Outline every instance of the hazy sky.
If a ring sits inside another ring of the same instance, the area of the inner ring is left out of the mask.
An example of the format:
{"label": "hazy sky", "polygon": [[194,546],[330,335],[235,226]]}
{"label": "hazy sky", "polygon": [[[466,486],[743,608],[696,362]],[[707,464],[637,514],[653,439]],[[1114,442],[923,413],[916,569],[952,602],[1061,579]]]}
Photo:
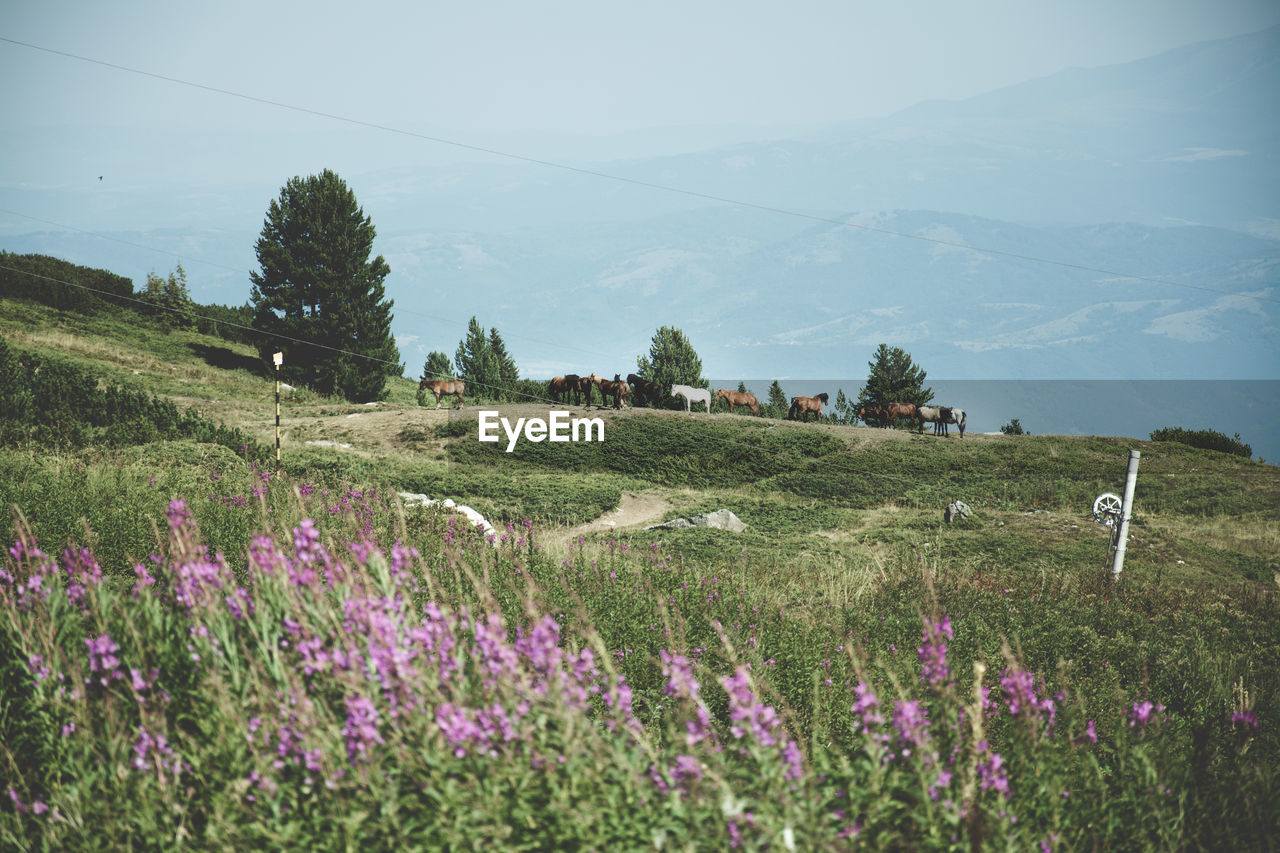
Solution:
{"label": "hazy sky", "polygon": [[[248,95],[409,130],[466,134],[525,131],[602,135],[655,127],[714,124],[795,125],[883,115],[925,99],[956,99],[1075,66],[1090,67],[1145,57],[1182,44],[1256,31],[1280,22],[1280,5],[1272,0],[1111,0],[943,2],[900,0],[893,2],[604,2],[266,2],[227,0],[214,3],[31,0],[5,3],[0,11],[0,36]],[[176,130],[312,127],[317,120],[0,41],[0,133],[31,125],[151,126]]]}

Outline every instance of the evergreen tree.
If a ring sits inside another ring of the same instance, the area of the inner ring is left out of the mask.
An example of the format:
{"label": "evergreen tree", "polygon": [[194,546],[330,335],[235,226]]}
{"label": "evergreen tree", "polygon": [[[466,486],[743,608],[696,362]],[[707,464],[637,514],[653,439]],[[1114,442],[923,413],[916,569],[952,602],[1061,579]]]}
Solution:
{"label": "evergreen tree", "polygon": [[662,326],[653,336],[648,356],[638,356],[637,361],[637,374],[644,379],[657,382],[661,387],[668,408],[683,407],[682,401],[670,397],[670,388],[677,383],[698,388],[708,388],[708,382],[701,374],[702,367],[700,358],[683,332],[677,328]]}
{"label": "evergreen tree", "polygon": [[491,327],[489,331],[488,344],[489,357],[496,373],[496,382],[502,390],[504,397],[509,397],[513,388],[519,380],[519,370],[514,360],[508,353],[504,343],[496,327]]}
{"label": "evergreen tree", "polygon": [[924,386],[926,372],[913,362],[909,354],[898,347],[891,348],[882,343],[869,364],[870,372],[866,383],[860,392],[855,409],[865,406],[876,406],[891,402],[911,403],[919,406],[928,404],[933,398],[933,390]]}
{"label": "evergreen tree", "polygon": [[481,398],[496,398],[500,379],[491,354],[486,330],[479,323],[474,315],[470,321],[466,335],[459,344],[455,354],[454,361],[457,376],[468,383],[468,389],[477,400]]}
{"label": "evergreen tree", "polygon": [[251,273],[254,321],[260,355],[270,371],[273,352],[285,353],[281,377],[295,384],[304,384],[323,394],[338,394],[358,403],[386,398],[386,378],[404,373],[390,329],[393,301],[385,298],[384,278],[391,272],[381,254],[370,260],[376,231],[347,185],[337,174],[327,169],[319,175],[291,178],[270,204],[256,248],[260,271]]}
{"label": "evergreen tree", "polygon": [[781,418],[787,414],[789,407],[789,401],[779,383],[778,380],[774,380],[770,386],[768,396],[767,410],[770,417]]}
{"label": "evergreen tree", "polygon": [[738,393],[750,393],[744,382],[740,380],[737,390]]}
{"label": "evergreen tree", "polygon": [[454,366],[448,355],[439,351],[432,351],[425,362],[421,379],[429,380],[455,379]]}
{"label": "evergreen tree", "polygon": [[838,391],[834,405],[832,418],[835,423],[842,425],[851,425],[855,423],[856,419],[856,410],[852,402],[850,401],[841,388]]}

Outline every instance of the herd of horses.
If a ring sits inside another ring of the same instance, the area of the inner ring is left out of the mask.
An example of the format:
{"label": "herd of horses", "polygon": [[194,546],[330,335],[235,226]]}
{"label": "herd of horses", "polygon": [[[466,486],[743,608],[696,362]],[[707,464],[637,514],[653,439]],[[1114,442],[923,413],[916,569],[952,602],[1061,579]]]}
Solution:
{"label": "herd of horses", "polygon": [[[549,396],[556,402],[581,406],[592,404],[593,392],[599,392],[602,407],[608,405],[611,397],[613,408],[620,409],[630,401],[635,405],[657,406],[665,398],[660,384],[631,373],[624,380],[617,373],[612,381],[593,373],[587,376],[568,374],[552,378],[548,385]],[[932,423],[934,435],[949,435],[948,425],[956,425],[963,439],[967,416],[961,408],[944,406],[918,406],[910,403],[888,402],[863,406],[857,411],[857,418],[868,424],[874,423],[887,428],[902,420],[918,425],[922,432],[925,423]],[[825,392],[813,396],[791,397],[787,419],[806,422],[812,414],[815,420],[820,419],[829,399]],[[429,391],[434,395],[437,409],[445,396],[457,396],[459,407],[465,406],[466,383],[462,380],[432,380],[423,378],[418,391]],[[693,403],[703,404],[708,414],[711,410],[712,396],[708,389],[677,384],[670,387],[669,396],[683,398],[686,412],[691,412]],[[732,413],[737,406],[746,406],[755,416],[761,413],[759,401],[753,394],[720,389],[715,392],[715,399],[725,401]]]}

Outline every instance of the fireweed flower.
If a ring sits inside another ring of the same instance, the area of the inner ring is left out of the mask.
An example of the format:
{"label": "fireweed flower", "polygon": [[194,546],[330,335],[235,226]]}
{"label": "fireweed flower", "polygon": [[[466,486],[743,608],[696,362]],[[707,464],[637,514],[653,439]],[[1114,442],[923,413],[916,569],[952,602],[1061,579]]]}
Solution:
{"label": "fireweed flower", "polygon": [[922,644],[918,649],[918,657],[922,664],[921,679],[935,689],[946,683],[950,676],[950,671],[946,661],[947,645],[944,639],[953,639],[953,633],[949,617],[944,615],[941,620],[935,621],[925,618],[922,634]]}
{"label": "fireweed flower", "polygon": [[123,678],[123,673],[120,668],[120,662],[116,655],[119,649],[109,636],[105,633],[94,639],[88,639],[84,641],[88,649],[90,664],[90,672],[99,674],[98,679],[101,685],[106,686],[108,681]]}
{"label": "fireweed flower", "polygon": [[983,759],[978,763],[979,785],[980,789],[984,791],[994,789],[1008,799],[1011,795],[1007,773],[1002,756],[998,753],[990,752],[988,741],[981,741],[978,745],[978,750]]}
{"label": "fireweed flower", "polygon": [[668,679],[663,692],[669,696],[687,698],[697,700],[700,687],[699,683],[694,676],[692,663],[683,655],[674,655],[664,649],[659,651],[663,666],[663,674]]}
{"label": "fireweed flower", "polygon": [[740,724],[745,723],[749,726],[756,741],[764,746],[774,746],[777,742],[771,731],[780,724],[775,708],[759,703],[750,688],[750,683],[746,668],[739,666],[733,676],[721,678],[721,682],[730,700],[730,718],[733,724],[729,730],[734,737],[740,739],[745,735],[745,730]]}
{"label": "fireweed flower", "polygon": [[894,705],[893,724],[899,733],[899,742],[906,745],[908,749],[904,751],[904,755],[909,753],[910,747],[918,748],[923,747],[928,737],[927,730],[929,724],[927,711],[920,707],[920,703],[916,700],[896,700]]}
{"label": "fireweed flower", "polygon": [[367,696],[358,695],[345,697],[344,704],[347,714],[343,729],[349,761],[356,763],[357,759],[368,759],[374,745],[386,743],[378,731],[378,713],[371,700]]}
{"label": "fireweed flower", "polygon": [[1010,670],[1006,669],[1000,680],[1010,714],[1014,716],[1025,715],[1028,719],[1045,722],[1051,735],[1056,715],[1056,705],[1052,698],[1039,696],[1035,683],[1035,674],[1020,669]]}
{"label": "fireweed flower", "polygon": [[1164,713],[1164,705],[1155,705],[1148,700],[1141,703],[1134,703],[1129,713],[1129,728],[1136,728],[1142,733],[1152,720],[1153,713],[1157,715]]}

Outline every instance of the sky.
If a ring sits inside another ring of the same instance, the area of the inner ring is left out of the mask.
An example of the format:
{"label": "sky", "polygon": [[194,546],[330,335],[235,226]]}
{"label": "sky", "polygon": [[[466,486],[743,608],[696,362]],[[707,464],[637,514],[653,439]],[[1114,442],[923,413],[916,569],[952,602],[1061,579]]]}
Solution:
{"label": "sky", "polygon": [[[214,88],[413,132],[441,134],[466,142],[492,140],[551,156],[565,137],[595,137],[603,157],[613,154],[608,138],[660,128],[721,127],[726,135],[757,136],[760,128],[785,128],[884,115],[927,99],[958,99],[1073,67],[1091,67],[1141,58],[1182,44],[1252,32],[1280,23],[1280,5],[1270,0],[1123,0],[940,2],[759,2],[755,0],[632,3],[588,2],[213,2],[7,2],[0,11],[0,37]],[[335,122],[0,41],[0,134],[31,127],[155,128],[170,131],[334,130]],[[421,156],[474,157],[463,150],[417,142],[409,148]],[[29,175],[42,173],[34,156],[22,161]]]}
{"label": "sky", "polygon": [[[728,0],[632,3],[590,2],[241,2],[11,2],[0,4],[0,224],[0,236],[44,228],[33,217],[73,228],[154,229],[169,224],[196,227],[238,219],[247,230],[236,254],[221,260],[224,268],[246,269],[264,208],[286,178],[334,167],[340,174],[383,167],[509,161],[465,146],[481,147],[563,163],[598,163],[786,135],[832,123],[881,117],[928,100],[957,100],[1072,68],[1090,68],[1142,59],[1185,44],[1249,33],[1280,25],[1280,4],[1272,0],[1024,0],[848,2]],[[157,187],[180,186],[170,203],[121,222],[102,198],[160,197]],[[251,205],[228,213],[216,193],[236,183]],[[242,295],[207,295],[193,288],[195,298],[238,304]],[[159,254],[147,263],[164,272],[173,259]],[[785,202],[744,189],[744,195],[764,204]]]}

